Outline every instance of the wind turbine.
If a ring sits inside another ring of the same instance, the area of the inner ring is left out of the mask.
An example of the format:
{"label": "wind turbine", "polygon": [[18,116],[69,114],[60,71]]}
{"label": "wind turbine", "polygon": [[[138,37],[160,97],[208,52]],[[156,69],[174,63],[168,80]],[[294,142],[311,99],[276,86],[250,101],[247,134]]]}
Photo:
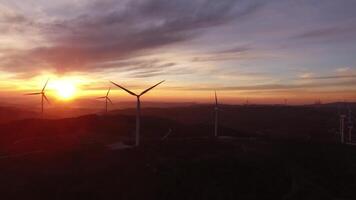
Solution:
{"label": "wind turbine", "polygon": [[218,112],[219,110],[218,105],[218,101],[216,91],[215,92],[215,107],[214,105],[215,120],[214,135],[216,138],[218,135]]}
{"label": "wind turbine", "polygon": [[352,115],[350,107],[348,107],[348,125],[349,131],[348,135],[349,139],[348,139],[351,144],[352,142],[352,134],[353,124]]}
{"label": "wind turbine", "polygon": [[135,146],[139,146],[140,128],[140,120],[141,112],[140,97],[152,89],[165,81],[166,80],[164,80],[160,82],[147,89],[143,91],[139,94],[137,94],[111,81],[111,83],[122,89],[128,93],[136,97],[137,99],[136,116],[136,131],[135,142]]}
{"label": "wind turbine", "polygon": [[45,90],[49,80],[48,78],[44,86],[41,91],[42,92],[28,93],[24,95],[41,95],[41,113],[43,117],[44,107],[44,100],[46,100],[48,104],[49,103],[50,103],[48,99],[45,94]]}
{"label": "wind turbine", "polygon": [[107,114],[108,110],[108,103],[109,101],[112,105],[113,104],[110,98],[109,99],[109,95],[111,88],[110,86],[106,94],[106,96],[100,97],[97,99],[105,99],[105,111]]}

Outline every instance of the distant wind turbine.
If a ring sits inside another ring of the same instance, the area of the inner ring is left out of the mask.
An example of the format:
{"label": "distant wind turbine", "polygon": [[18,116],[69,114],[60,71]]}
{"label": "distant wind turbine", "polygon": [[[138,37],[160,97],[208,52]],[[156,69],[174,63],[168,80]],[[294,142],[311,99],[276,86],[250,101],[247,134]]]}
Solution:
{"label": "distant wind turbine", "polygon": [[348,123],[349,133],[348,131],[349,142],[352,143],[352,135],[353,123],[351,110],[349,105],[348,110]]}
{"label": "distant wind turbine", "polygon": [[136,115],[136,128],[135,145],[138,146],[139,146],[140,128],[140,120],[141,112],[140,97],[152,89],[165,81],[165,80],[162,81],[145,90],[139,94],[137,94],[111,81],[111,83],[122,89],[128,93],[136,97],[137,99],[137,105],[136,110],[137,108]]}
{"label": "distant wind turbine", "polygon": [[44,86],[41,91],[41,92],[32,93],[28,93],[24,95],[41,95],[41,113],[43,117],[44,107],[44,100],[46,100],[48,104],[49,103],[50,103],[48,99],[45,94],[45,90],[49,80],[48,78]]}
{"label": "distant wind turbine", "polygon": [[113,106],[113,104],[110,98],[109,99],[109,95],[111,88],[110,86],[106,94],[106,96],[100,97],[97,99],[105,99],[105,111],[107,114],[108,110],[108,102],[110,102]]}
{"label": "distant wind turbine", "polygon": [[216,91],[215,92],[215,107],[214,105],[215,120],[214,135],[216,138],[218,135],[218,112],[219,110],[218,105],[218,101]]}

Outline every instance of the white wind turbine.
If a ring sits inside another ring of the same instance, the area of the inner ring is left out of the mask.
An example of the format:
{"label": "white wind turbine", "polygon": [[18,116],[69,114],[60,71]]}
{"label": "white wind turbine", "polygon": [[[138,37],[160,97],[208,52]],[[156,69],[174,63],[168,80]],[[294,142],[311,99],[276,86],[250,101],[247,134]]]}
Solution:
{"label": "white wind turbine", "polygon": [[24,95],[41,95],[41,113],[43,117],[44,107],[44,100],[46,100],[48,104],[49,103],[50,103],[47,97],[46,98],[45,90],[49,80],[48,78],[44,86],[41,91],[42,92],[28,93]]}
{"label": "white wind turbine", "polygon": [[136,116],[136,131],[135,142],[135,146],[139,146],[140,128],[140,122],[141,110],[140,101],[140,97],[152,89],[165,81],[165,80],[162,81],[145,90],[139,94],[137,94],[115,83],[111,81],[111,83],[124,90],[128,93],[136,97],[137,99]]}
{"label": "white wind turbine", "polygon": [[100,97],[97,99],[105,99],[105,111],[107,114],[108,110],[108,102],[110,102],[113,106],[113,104],[110,98],[109,99],[109,95],[111,88],[110,86],[106,94],[106,96]]}
{"label": "white wind turbine", "polygon": [[218,106],[218,101],[216,91],[215,92],[215,104],[214,108],[215,120],[214,135],[216,138],[218,135],[218,113],[219,109]]}

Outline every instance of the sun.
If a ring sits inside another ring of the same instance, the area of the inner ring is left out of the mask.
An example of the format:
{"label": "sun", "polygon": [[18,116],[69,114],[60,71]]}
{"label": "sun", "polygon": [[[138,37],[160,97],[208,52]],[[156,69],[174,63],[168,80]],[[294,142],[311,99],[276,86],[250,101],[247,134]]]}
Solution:
{"label": "sun", "polygon": [[74,83],[68,80],[57,80],[53,82],[53,87],[56,91],[59,98],[63,100],[68,100],[73,98],[76,92],[76,87]]}

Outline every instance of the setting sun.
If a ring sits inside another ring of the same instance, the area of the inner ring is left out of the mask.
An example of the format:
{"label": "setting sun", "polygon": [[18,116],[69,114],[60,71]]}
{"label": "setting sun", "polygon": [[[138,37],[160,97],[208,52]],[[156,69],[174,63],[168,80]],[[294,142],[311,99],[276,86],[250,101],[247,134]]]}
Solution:
{"label": "setting sun", "polygon": [[74,83],[70,81],[66,80],[58,80],[53,82],[53,88],[56,90],[58,98],[63,99],[61,100],[66,100],[70,99],[74,97],[76,91],[76,87]]}

